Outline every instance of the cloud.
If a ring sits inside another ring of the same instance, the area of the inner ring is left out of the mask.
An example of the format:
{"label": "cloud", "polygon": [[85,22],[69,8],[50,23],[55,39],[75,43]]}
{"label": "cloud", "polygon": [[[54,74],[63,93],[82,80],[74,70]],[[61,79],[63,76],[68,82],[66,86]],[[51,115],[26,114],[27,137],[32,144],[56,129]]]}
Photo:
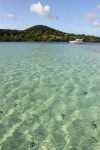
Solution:
{"label": "cloud", "polygon": [[16,16],[13,14],[9,13],[7,16],[10,18],[14,18]]}
{"label": "cloud", "polygon": [[29,25],[28,28],[32,27],[33,26]]}
{"label": "cloud", "polygon": [[13,14],[11,13],[10,12],[7,16],[12,19],[16,21],[20,21],[20,19]]}
{"label": "cloud", "polygon": [[100,4],[95,7],[98,9],[100,9]]}
{"label": "cloud", "polygon": [[92,24],[92,26],[96,27],[100,27],[100,22],[94,21]]}
{"label": "cloud", "polygon": [[[83,18],[85,19],[89,21],[90,21],[90,22],[93,28],[94,27],[100,27],[100,22],[97,21],[100,20],[100,14],[90,13],[89,13]],[[100,4],[95,7],[98,9],[100,9]]]}
{"label": "cloud", "polygon": [[99,18],[100,18],[100,15],[92,14],[94,13],[91,13],[87,14],[84,18],[87,20],[93,20]]}
{"label": "cloud", "polygon": [[32,4],[30,7],[30,11],[33,12],[34,12],[46,18],[51,19],[57,19],[57,17],[52,16],[50,12],[50,7],[47,5],[42,5],[39,1],[38,3]]}

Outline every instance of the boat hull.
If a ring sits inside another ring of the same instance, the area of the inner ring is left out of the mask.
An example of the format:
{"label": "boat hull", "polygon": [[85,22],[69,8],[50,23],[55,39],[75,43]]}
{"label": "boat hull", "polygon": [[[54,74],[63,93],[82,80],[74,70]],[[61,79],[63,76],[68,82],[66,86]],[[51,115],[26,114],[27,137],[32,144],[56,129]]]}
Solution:
{"label": "boat hull", "polygon": [[68,43],[77,44],[83,44],[84,42],[75,41],[71,41]]}

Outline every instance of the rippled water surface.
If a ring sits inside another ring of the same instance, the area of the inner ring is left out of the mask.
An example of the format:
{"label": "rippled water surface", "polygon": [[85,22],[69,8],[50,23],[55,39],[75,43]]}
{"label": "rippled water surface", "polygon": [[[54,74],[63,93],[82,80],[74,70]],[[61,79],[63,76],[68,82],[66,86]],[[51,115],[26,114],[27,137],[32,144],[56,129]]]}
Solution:
{"label": "rippled water surface", "polygon": [[100,150],[100,44],[86,44],[78,45],[63,43],[0,43],[0,150]]}

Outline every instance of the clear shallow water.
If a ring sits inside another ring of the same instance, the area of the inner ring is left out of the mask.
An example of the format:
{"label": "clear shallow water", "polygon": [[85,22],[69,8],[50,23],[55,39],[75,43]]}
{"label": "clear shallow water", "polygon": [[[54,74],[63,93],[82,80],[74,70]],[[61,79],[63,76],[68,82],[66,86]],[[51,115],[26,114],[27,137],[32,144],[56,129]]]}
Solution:
{"label": "clear shallow water", "polygon": [[0,150],[44,150],[100,150],[100,44],[92,44],[74,45],[63,43],[60,44],[52,43],[0,43]]}

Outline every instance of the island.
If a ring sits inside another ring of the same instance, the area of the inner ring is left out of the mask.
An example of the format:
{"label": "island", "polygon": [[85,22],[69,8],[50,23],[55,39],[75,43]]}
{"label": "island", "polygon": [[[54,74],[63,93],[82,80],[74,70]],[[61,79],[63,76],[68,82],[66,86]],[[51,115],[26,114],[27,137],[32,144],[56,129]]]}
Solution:
{"label": "island", "polygon": [[49,27],[42,25],[35,25],[37,26],[33,26],[24,30],[17,30],[13,29],[15,30],[7,29],[0,29],[0,42],[20,41],[41,41],[46,42],[44,41],[51,42],[68,42],[72,40],[79,39],[83,39],[84,42],[100,42],[100,37],[98,37],[91,35],[80,34],[66,33]]}

